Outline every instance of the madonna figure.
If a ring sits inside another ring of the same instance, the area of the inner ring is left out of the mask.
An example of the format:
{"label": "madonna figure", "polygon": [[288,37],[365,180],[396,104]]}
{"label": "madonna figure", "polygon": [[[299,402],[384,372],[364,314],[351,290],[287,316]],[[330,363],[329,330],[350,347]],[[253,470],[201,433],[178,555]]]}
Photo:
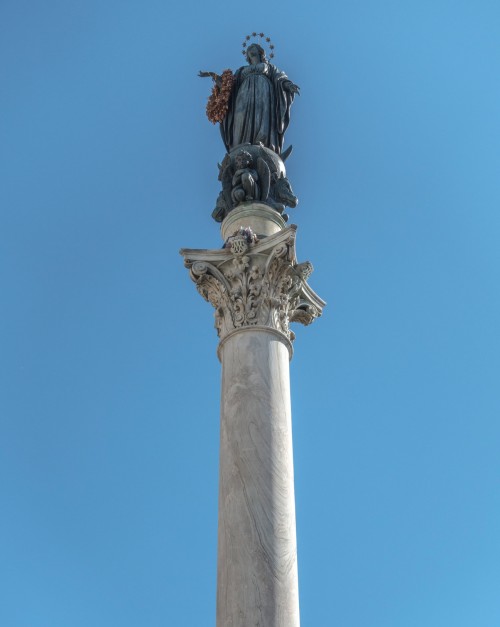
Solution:
{"label": "madonna figure", "polygon": [[[245,54],[249,65],[239,68],[233,76],[230,71],[223,72],[222,77],[210,72],[200,72],[199,77],[211,76],[215,82],[214,92],[207,108],[207,114],[212,121],[219,121],[222,138],[228,152],[242,144],[261,144],[280,155],[283,147],[284,135],[290,121],[290,110],[295,94],[299,94],[299,87],[289,80],[287,76],[275,66],[267,61],[264,49],[256,42],[247,47]],[[218,97],[218,106],[217,113],[210,117],[209,109]]]}

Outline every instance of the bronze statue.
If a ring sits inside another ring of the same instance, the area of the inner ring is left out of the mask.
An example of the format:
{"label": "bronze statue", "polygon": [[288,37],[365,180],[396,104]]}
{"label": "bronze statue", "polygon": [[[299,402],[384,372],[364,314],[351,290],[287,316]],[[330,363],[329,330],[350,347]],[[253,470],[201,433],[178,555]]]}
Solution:
{"label": "bronze statue", "polygon": [[[260,143],[280,154],[283,147],[284,135],[290,120],[290,110],[295,94],[300,94],[299,87],[289,80],[286,74],[267,61],[264,48],[256,43],[252,43],[244,52],[249,65],[238,68],[234,76],[227,112],[220,125],[223,141],[228,152],[237,146],[245,143],[256,144]],[[200,72],[198,76],[205,77],[210,76],[220,88],[223,77],[211,72]]]}
{"label": "bronze statue", "polygon": [[[285,176],[284,162],[291,152],[291,146],[283,153],[284,136],[290,121],[290,111],[295,95],[300,93],[299,87],[288,79],[287,75],[268,61],[263,47],[257,43],[248,44],[244,41],[243,50],[248,65],[239,68],[234,74],[229,69],[220,74],[199,71],[199,77],[211,77],[215,83],[207,108],[207,115],[212,122],[219,122],[222,138],[228,154],[223,162],[219,178],[223,183],[223,194],[213,215],[219,222],[237,205],[252,199],[267,203],[282,214],[285,204],[296,207],[297,201]],[[291,202],[278,196],[278,181],[282,187],[287,185],[290,192],[286,196]],[[237,165],[235,160],[245,160],[245,166]],[[270,57],[274,56],[272,43]],[[260,32],[259,37],[264,38],[264,34]]]}

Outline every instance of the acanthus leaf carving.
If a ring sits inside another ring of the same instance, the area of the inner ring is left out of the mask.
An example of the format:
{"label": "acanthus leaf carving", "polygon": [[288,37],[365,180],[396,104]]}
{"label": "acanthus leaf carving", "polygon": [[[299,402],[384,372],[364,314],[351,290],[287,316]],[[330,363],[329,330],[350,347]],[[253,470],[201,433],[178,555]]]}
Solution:
{"label": "acanthus leaf carving", "polygon": [[284,334],[288,339],[293,340],[294,334],[289,328],[290,321],[308,325],[322,313],[323,302],[305,282],[312,272],[312,265],[308,262],[297,264],[295,257],[295,229],[291,227],[278,234],[258,241],[247,241],[245,245],[240,245],[236,233],[229,247],[215,251],[180,251],[185,257],[185,264],[190,270],[190,275],[202,297],[214,306],[215,326],[220,338],[239,328],[255,326],[267,326]]}

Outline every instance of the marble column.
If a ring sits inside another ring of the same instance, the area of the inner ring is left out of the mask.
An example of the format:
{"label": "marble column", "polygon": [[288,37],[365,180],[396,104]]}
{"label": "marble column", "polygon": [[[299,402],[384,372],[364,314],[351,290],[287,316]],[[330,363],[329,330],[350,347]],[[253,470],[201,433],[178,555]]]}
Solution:
{"label": "marble column", "polygon": [[288,325],[294,321],[307,325],[320,315],[325,304],[306,283],[313,266],[308,262],[297,264],[295,253],[296,226],[287,227],[277,212],[260,203],[249,203],[232,211],[223,222],[221,230],[226,247],[214,250],[181,249],[181,253],[200,294],[215,307],[215,325],[220,338],[218,353],[222,366],[217,597],[217,627],[299,627],[299,612],[289,367],[294,335]]}

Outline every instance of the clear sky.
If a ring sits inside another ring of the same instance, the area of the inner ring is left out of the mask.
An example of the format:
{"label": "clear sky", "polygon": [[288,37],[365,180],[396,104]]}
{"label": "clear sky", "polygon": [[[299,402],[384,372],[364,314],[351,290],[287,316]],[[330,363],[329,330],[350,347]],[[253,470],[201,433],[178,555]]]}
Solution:
{"label": "clear sky", "polygon": [[285,142],[295,147],[287,169],[300,204],[289,214],[298,227],[298,257],[316,266],[309,284],[329,303],[323,317],[308,328],[299,327],[291,367],[301,612],[303,627],[498,627],[500,620],[500,8],[498,0],[298,1],[258,3],[146,0],[4,0],[0,5],[0,626],[7,627],[203,627],[215,624],[216,549],[220,372],[211,307],[198,296],[178,253],[179,247],[220,247],[219,227],[210,217],[219,189],[216,164],[225,156],[218,129],[209,123],[204,112],[211,81],[196,76],[199,69],[217,71],[242,65],[241,40],[252,29],[270,34],[276,46],[275,62],[301,87]]}

